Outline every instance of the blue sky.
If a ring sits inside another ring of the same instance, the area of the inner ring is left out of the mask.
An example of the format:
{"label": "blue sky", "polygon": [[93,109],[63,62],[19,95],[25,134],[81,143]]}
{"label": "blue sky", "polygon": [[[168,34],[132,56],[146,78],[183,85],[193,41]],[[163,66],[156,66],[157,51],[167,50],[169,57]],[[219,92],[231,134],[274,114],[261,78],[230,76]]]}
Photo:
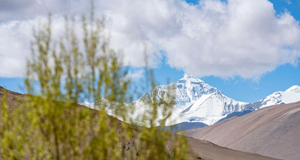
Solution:
{"label": "blue sky", "polygon": [[[158,84],[166,84],[167,78],[171,82],[175,81],[183,77],[184,73],[191,73],[197,76],[209,84],[221,90],[225,95],[238,101],[253,102],[263,98],[268,95],[276,91],[283,91],[294,85],[300,85],[300,68],[298,64],[299,54],[297,49],[290,52],[286,50],[280,50],[276,52],[265,53],[268,49],[253,48],[253,54],[247,50],[242,50],[243,56],[232,57],[236,53],[228,53],[235,50],[236,46],[228,46],[229,44],[210,39],[206,40],[214,42],[215,47],[209,48],[195,52],[198,43],[208,45],[209,44],[200,40],[207,38],[202,34],[210,36],[210,31],[205,33],[193,31],[202,24],[197,22],[197,16],[208,15],[208,23],[225,25],[217,19],[214,19],[216,12],[199,11],[191,6],[186,7],[184,4],[168,1],[160,5],[169,8],[176,8],[178,13],[182,12],[188,19],[188,21],[182,20],[183,24],[175,25],[170,25],[177,21],[173,19],[173,11],[168,11],[165,17],[172,23],[163,23],[167,19],[156,20],[152,20],[158,16],[154,14],[147,18],[134,16],[126,16],[127,12],[119,12],[126,18],[115,20],[119,22],[123,20],[133,28],[142,24],[143,28],[131,39],[136,38],[133,43],[135,44],[140,41],[149,45],[150,52],[158,48],[159,52],[163,51],[163,54],[153,59],[156,63],[155,73]],[[24,93],[22,86],[23,79],[20,75],[24,72],[23,61],[26,57],[17,53],[11,54],[17,57],[15,61],[9,54],[5,55],[4,52],[10,51],[5,48],[5,42],[11,40],[12,43],[17,40],[26,41],[27,34],[23,32],[24,28],[30,28],[27,24],[33,23],[34,16],[45,15],[44,11],[36,11],[38,15],[27,10],[30,5],[25,9],[19,8],[17,13],[13,10],[7,10],[5,16],[0,17],[0,33],[5,37],[4,33],[9,33],[6,39],[0,38],[0,85],[8,89],[18,92]],[[300,21],[300,2],[295,0],[270,0],[276,12],[275,16],[270,18],[272,20],[279,17],[285,13],[292,16],[296,21]],[[245,15],[245,19],[257,23],[262,23],[262,25],[252,24],[252,28],[261,27],[257,29],[259,31],[264,29],[263,27],[269,25],[255,18],[256,8],[251,7],[249,13],[254,13]],[[226,47],[229,51],[223,53],[231,59],[235,59],[240,62],[233,61],[232,68],[222,65],[228,58],[217,53],[211,53],[218,49],[214,48],[222,45],[221,50]],[[281,31],[284,33],[290,30],[294,27],[299,28],[299,24],[292,22],[285,29],[279,26],[274,30],[274,34]],[[299,42],[296,36],[283,42],[277,42],[284,45],[288,44],[288,48]],[[132,33],[132,30],[125,27],[121,29],[113,25],[111,29],[116,31],[116,38],[121,31]],[[270,5],[263,3],[259,13],[269,13]],[[19,52],[23,51],[22,44],[26,47],[28,43],[21,43],[16,46],[15,52]],[[12,69],[2,64],[8,63],[8,56],[11,66],[20,66],[22,67]],[[63,9],[56,8],[53,12],[58,14],[65,14]],[[216,28],[210,28],[212,32],[216,29],[222,33],[222,26],[217,25]],[[257,41],[270,41],[270,45],[272,40],[261,37]],[[248,48],[246,42],[240,44],[241,49]],[[192,4],[197,5],[199,1],[191,0],[186,1]],[[206,61],[198,57],[207,57],[212,63],[206,63]],[[186,42],[186,46],[176,48],[177,45]],[[177,35],[172,38],[171,34],[179,32],[185,32]],[[149,1],[147,8],[151,8],[154,4]],[[222,63],[211,58],[217,58],[219,55]],[[111,4],[108,1],[105,7],[109,8]],[[247,44],[251,43],[258,39],[251,39]],[[119,47],[117,43],[112,43],[113,47]],[[294,56],[290,59],[291,56],[283,56],[285,53]],[[250,57],[254,61],[248,61],[246,57]],[[34,1],[32,0],[32,7],[36,7]],[[142,65],[138,63],[134,63],[137,67]],[[246,39],[250,36],[245,36],[240,39]],[[133,55],[127,59],[139,56]],[[215,4],[222,4],[215,0]],[[59,0],[53,4],[60,4]],[[207,7],[211,3],[205,2]],[[201,54],[207,50],[211,52]],[[112,16],[112,24],[114,21],[114,16]],[[49,11],[54,10],[49,6]],[[128,20],[126,17],[134,17]],[[205,25],[202,30],[208,28]],[[170,33],[164,33],[171,29]],[[16,40],[10,37],[18,37]],[[126,46],[132,46],[129,44],[123,44]],[[207,22],[206,19],[200,22]],[[21,25],[22,29],[17,30]],[[141,33],[146,30],[148,33]],[[261,7],[257,2],[257,7]],[[256,30],[252,32],[256,35]],[[15,14],[6,14],[11,12]],[[134,47],[128,47],[136,50]],[[161,12],[164,13],[163,7]],[[120,48],[125,47],[121,45]],[[272,57],[273,53],[275,58]]]}
{"label": "blue sky", "polygon": [[[205,82],[219,89],[227,96],[236,100],[246,102],[254,102],[259,100],[277,91],[284,91],[294,85],[300,85],[300,67],[295,67],[291,65],[287,64],[279,67],[274,71],[263,75],[260,80],[244,79],[240,77],[228,78],[222,78],[211,76],[201,77]],[[166,79],[168,79],[172,82],[177,80],[183,77],[184,73],[183,71],[179,71],[166,66],[159,68],[155,69],[156,78],[160,84],[166,84]]]}

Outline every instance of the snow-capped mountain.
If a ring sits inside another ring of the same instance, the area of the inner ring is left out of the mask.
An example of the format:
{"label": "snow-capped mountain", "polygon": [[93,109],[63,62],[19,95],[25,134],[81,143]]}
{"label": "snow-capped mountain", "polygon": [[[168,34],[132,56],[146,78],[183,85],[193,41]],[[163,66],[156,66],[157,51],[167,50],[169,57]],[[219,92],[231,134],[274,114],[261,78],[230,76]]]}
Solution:
{"label": "snow-capped mountain", "polygon": [[[176,108],[181,109],[185,109],[193,104],[198,100],[204,95],[209,95],[215,93],[221,94],[220,90],[219,90],[216,88],[209,85],[203,81],[192,76],[188,74],[187,74],[181,79],[179,79],[176,83],[175,81],[176,87],[176,97],[175,101],[176,105]],[[165,86],[163,87],[159,87],[162,88],[166,88]]]}
{"label": "snow-capped mountain", "polygon": [[270,106],[275,105],[282,104],[286,104],[295,102],[300,101],[300,86],[296,85],[294,85],[285,91],[281,91],[275,92],[272,94],[257,102],[252,103],[248,104],[246,108],[250,110],[251,109],[253,110]]}
{"label": "snow-capped mountain", "polygon": [[[280,104],[285,104],[300,101],[300,86],[295,85],[285,91],[279,91],[274,93],[259,101],[252,103],[248,103],[236,101],[224,95],[221,91],[214,87],[213,87],[201,80],[188,74],[187,73],[184,77],[175,82],[171,84],[176,86],[175,105],[175,109],[173,113],[173,123],[196,122],[201,122],[206,124],[211,125],[217,122],[222,119],[223,120],[232,115],[242,115],[264,107]],[[162,93],[166,92],[169,85],[161,85],[156,88],[158,93],[156,98],[158,99],[161,98]],[[142,107],[144,106],[141,100],[134,102]],[[150,92],[148,95],[152,95]]]}
{"label": "snow-capped mountain", "polygon": [[262,105],[260,108],[266,107],[271,105],[280,104],[286,104],[296,102],[300,100],[300,86],[296,85],[295,85],[283,92],[282,91],[276,92],[268,96],[262,100],[260,101]]}
{"label": "snow-capped mountain", "polygon": [[[166,122],[166,125],[182,124],[198,122],[204,123],[208,125],[212,125],[220,120],[224,120],[233,116],[240,116],[251,112],[260,108],[280,104],[285,104],[300,101],[300,86],[295,85],[285,91],[279,91],[272,94],[259,101],[252,103],[248,103],[236,101],[226,96],[217,88],[213,87],[201,80],[186,73],[183,78],[179,79],[179,80],[168,85],[161,85],[156,87],[157,94],[156,99],[160,99],[166,92],[171,86],[175,86],[175,106],[169,121]],[[144,102],[145,98],[153,98],[153,91],[151,91],[133,103],[136,107],[135,111],[129,116],[133,118],[131,119],[136,119],[138,124],[138,116],[143,113],[149,111],[148,106]],[[162,109],[158,109],[158,115],[157,124],[164,118],[162,114]],[[84,103],[83,105],[87,106],[91,108],[95,108],[93,103]],[[107,113],[113,116],[113,115],[108,108]]]}
{"label": "snow-capped mountain", "polygon": [[[243,111],[247,103],[241,102],[236,101],[228,97],[221,93],[221,91],[216,88],[211,86],[203,81],[188,74],[187,74],[182,78],[177,81],[171,84],[176,86],[175,105],[175,109],[173,113],[174,117],[177,117],[176,123],[189,122],[201,122],[210,125],[225,117],[229,114],[235,112]],[[162,93],[166,92],[169,85],[161,85],[156,88],[158,93],[156,98],[158,99],[161,98]],[[140,99],[136,103],[143,107],[143,104]],[[150,92],[148,95],[152,95]]]}

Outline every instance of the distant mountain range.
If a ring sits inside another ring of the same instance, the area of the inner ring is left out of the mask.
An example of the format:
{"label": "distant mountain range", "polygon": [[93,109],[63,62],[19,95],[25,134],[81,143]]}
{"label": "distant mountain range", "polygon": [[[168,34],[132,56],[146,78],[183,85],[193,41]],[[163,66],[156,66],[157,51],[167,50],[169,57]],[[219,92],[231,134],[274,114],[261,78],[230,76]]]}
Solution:
{"label": "distant mountain range", "polygon": [[[257,102],[250,103],[240,102],[230,98],[225,95],[218,89],[191,75],[187,74],[182,78],[168,85],[162,85],[155,87],[158,93],[156,98],[160,99],[163,93],[172,85],[176,85],[175,105],[173,115],[170,121],[166,124],[175,126],[173,125],[179,124],[183,129],[186,128],[190,129],[202,127],[203,123],[207,125],[211,125],[234,116],[240,116],[251,112],[258,109],[273,105],[282,104],[286,104],[298,101],[300,101],[300,86],[295,85],[285,91],[279,91],[272,94]],[[147,106],[143,103],[142,98],[146,96],[153,96],[152,91],[151,91],[133,103],[138,107],[137,112],[147,111]],[[82,104],[90,107],[94,104],[87,103]],[[159,121],[165,117],[160,117],[157,121],[159,125]],[[195,124],[193,125],[188,123],[195,123],[200,124],[199,127]],[[189,127],[184,127],[184,125],[188,125]]]}
{"label": "distant mountain range", "polygon": [[[174,114],[177,114],[178,119],[176,121],[177,123],[190,122],[190,123],[197,122],[201,122],[206,124],[211,125],[221,120],[227,119],[234,115],[235,116],[240,116],[258,109],[273,105],[280,104],[285,104],[300,101],[300,86],[293,86],[285,91],[280,91],[276,92],[257,102],[252,103],[248,103],[236,101],[230,98],[223,94],[220,90],[216,88],[211,86],[200,79],[194,77],[188,74],[187,73],[184,77],[173,83],[168,85],[161,85],[156,88],[158,92],[157,98],[161,98],[161,94],[171,85],[176,85],[175,108]],[[137,100],[136,104],[142,105],[141,100]]]}

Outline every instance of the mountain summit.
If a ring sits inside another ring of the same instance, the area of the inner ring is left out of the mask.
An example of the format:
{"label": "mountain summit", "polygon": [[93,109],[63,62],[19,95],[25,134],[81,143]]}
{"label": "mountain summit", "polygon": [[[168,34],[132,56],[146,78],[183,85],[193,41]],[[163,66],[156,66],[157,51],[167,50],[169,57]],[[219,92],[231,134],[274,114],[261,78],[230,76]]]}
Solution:
{"label": "mountain summit", "polygon": [[[188,74],[187,73],[184,77],[175,82],[176,86],[176,98],[175,102],[176,104],[176,108],[181,109],[185,109],[190,106],[194,103],[204,95],[206,95],[214,93],[221,93],[221,91],[216,88],[211,86],[200,79],[199,79]],[[162,88],[165,88],[167,86],[162,86]]]}
{"label": "mountain summit", "polygon": [[[184,77],[175,82],[171,84],[176,86],[175,105],[175,110],[173,113],[177,116],[176,123],[189,122],[201,122],[210,125],[225,117],[229,114],[235,112],[242,111],[247,103],[236,101],[224,95],[221,91],[216,88],[209,85],[202,80],[195,77],[189,74],[185,74]],[[161,85],[156,88],[158,92],[157,98],[161,98],[161,94],[165,92],[169,85]],[[142,105],[141,100],[139,100],[135,103]]]}

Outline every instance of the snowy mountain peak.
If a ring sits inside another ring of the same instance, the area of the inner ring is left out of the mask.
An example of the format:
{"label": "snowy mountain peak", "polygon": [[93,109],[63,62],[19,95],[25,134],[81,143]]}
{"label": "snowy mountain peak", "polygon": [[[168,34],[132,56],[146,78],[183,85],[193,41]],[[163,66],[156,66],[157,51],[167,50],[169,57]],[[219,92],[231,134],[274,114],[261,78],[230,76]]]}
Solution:
{"label": "snowy mountain peak", "polygon": [[216,92],[220,93],[220,92],[217,88],[213,87],[206,83],[202,80],[196,77],[191,75],[192,74],[185,74],[183,78],[180,79],[176,82],[175,83],[177,84],[177,88],[180,90],[186,90],[201,91],[201,94],[208,94]]}
{"label": "snowy mountain peak", "polygon": [[300,86],[296,85],[293,86],[286,90],[286,92],[292,91],[295,92],[300,93]]}
{"label": "snowy mountain peak", "polygon": [[[300,86],[296,85],[295,85],[284,91],[278,91],[257,102],[254,103],[256,103],[255,107],[258,108],[262,108],[274,105],[281,104],[286,104],[296,102],[300,100]],[[253,102],[252,104],[254,104]]]}
{"label": "snowy mountain peak", "polygon": [[200,79],[197,78],[189,74],[187,74],[181,79],[179,79],[176,83],[175,81],[176,87],[176,98],[175,102],[176,104],[176,108],[181,109],[185,109],[188,107],[201,97],[201,96],[213,93],[222,93],[216,88],[211,86]]}
{"label": "snowy mountain peak", "polygon": [[[243,110],[246,103],[236,101],[223,95],[221,91],[216,88],[211,86],[200,79],[193,76],[187,73],[184,77],[171,84],[176,86],[175,105],[175,109],[174,114],[175,112],[177,118],[177,122],[202,122],[211,125],[230,113]],[[163,85],[156,88],[158,92],[157,99],[161,98],[162,93],[164,93],[168,85]],[[152,96],[151,92],[147,95]],[[142,104],[139,100],[137,103]]]}

